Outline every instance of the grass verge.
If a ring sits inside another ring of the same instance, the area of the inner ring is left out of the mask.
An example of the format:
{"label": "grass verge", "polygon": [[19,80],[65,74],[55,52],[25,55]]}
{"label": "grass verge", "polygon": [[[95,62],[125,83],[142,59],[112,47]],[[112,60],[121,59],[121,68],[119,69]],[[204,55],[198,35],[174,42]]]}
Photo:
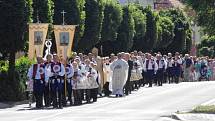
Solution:
{"label": "grass verge", "polygon": [[191,111],[191,113],[204,113],[211,114],[215,114],[215,105],[209,105],[205,106],[198,106]]}

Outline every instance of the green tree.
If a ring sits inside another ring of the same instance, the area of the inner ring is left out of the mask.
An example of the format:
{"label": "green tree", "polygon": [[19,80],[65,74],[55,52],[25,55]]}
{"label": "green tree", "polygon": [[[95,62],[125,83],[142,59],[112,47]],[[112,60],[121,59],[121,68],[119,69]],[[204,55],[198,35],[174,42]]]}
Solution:
{"label": "green tree", "polygon": [[159,37],[158,35],[159,39],[157,40],[159,40],[156,45],[157,45],[156,48],[158,49],[162,49],[167,47],[172,43],[174,36],[174,24],[170,18],[168,17],[160,17],[159,19],[158,26],[160,27],[159,30]]}
{"label": "green tree", "polygon": [[85,21],[85,28],[83,36],[79,42],[78,47],[79,45],[78,50],[81,51],[88,51],[94,47],[99,41],[101,37],[101,32],[103,19],[104,17],[103,13],[104,7],[104,1],[102,0],[86,0],[85,7],[85,12],[86,16]]}
{"label": "green tree", "polygon": [[146,15],[146,33],[144,41],[144,51],[152,51],[156,44],[158,40],[158,28],[157,23],[159,19],[159,17],[156,11],[155,13],[151,8],[149,5],[148,7],[146,7],[143,11]]}
{"label": "green tree", "polygon": [[133,45],[133,40],[135,32],[135,26],[134,19],[132,15],[132,6],[128,5],[129,6],[124,6],[123,11],[123,19],[119,28],[117,41],[118,49],[116,50],[121,51],[128,51],[132,49]]}
{"label": "green tree", "polygon": [[159,15],[163,17],[167,16],[165,17],[170,17],[170,18],[174,24],[175,25],[174,30],[174,35],[175,35],[172,42],[167,48],[168,51],[173,52],[184,52],[186,51],[186,47],[188,47],[192,45],[187,45],[185,44],[189,44],[190,38],[188,41],[187,38],[189,37],[186,37],[191,35],[189,33],[188,35],[188,30],[190,30],[191,29],[189,23],[189,21],[185,14],[182,10],[178,9],[170,9],[166,11],[160,11]]}
{"label": "green tree", "polygon": [[62,13],[60,13],[64,10],[66,12],[65,17],[65,24],[70,25],[79,25],[76,28],[74,39],[74,43],[73,46],[74,50],[77,50],[78,47],[78,43],[83,35],[84,30],[85,16],[84,6],[85,4],[85,0],[54,0],[54,19],[53,17],[54,24],[58,24],[59,25],[63,23],[62,18]]}
{"label": "green tree", "polygon": [[197,21],[199,25],[203,27],[206,33],[210,35],[214,35],[215,33],[215,1],[213,0],[184,0],[186,3],[194,9],[197,15]]}
{"label": "green tree", "polygon": [[145,37],[144,39],[146,32],[146,13],[145,15],[142,11],[143,7],[137,4],[136,4],[132,6],[133,10],[132,11],[132,15],[134,19],[135,27],[135,33],[134,37],[133,50],[138,50],[143,51],[144,49],[144,41]]}
{"label": "green tree", "polygon": [[101,48],[102,46],[102,52],[103,56],[106,55],[110,55],[111,53],[117,51],[114,49],[116,49],[114,45],[116,41],[118,33],[117,32],[122,20],[122,8],[120,4],[115,0],[106,0],[104,6],[104,17],[102,25],[101,35],[101,39],[99,43],[97,44],[96,45],[97,48]]}
{"label": "green tree", "polygon": [[78,25],[76,28],[74,39],[74,43],[73,44],[74,50],[77,50],[78,48],[78,42],[80,41],[81,37],[83,37],[85,25],[85,12],[84,10],[85,0],[73,0],[72,3],[73,1],[72,5],[74,6],[70,9],[72,9],[72,12],[70,12],[74,15],[69,16],[74,19],[72,20],[71,24]]}
{"label": "green tree", "polygon": [[34,23],[38,22],[38,18],[40,22],[43,23],[52,23],[53,21],[53,1],[51,0],[33,0],[33,22],[36,22]]}
{"label": "green tree", "polygon": [[203,56],[207,56],[212,57],[214,52],[214,50],[210,48],[206,47],[202,47],[199,51],[200,55]]}
{"label": "green tree", "polygon": [[[215,36],[210,36],[206,35],[202,37],[202,40],[200,44],[198,45],[199,53],[203,55],[201,51],[203,50],[201,49],[207,47],[214,50],[212,51],[215,52]],[[212,56],[215,57],[215,53],[214,52]]]}
{"label": "green tree", "polygon": [[118,28],[122,20],[122,8],[120,4],[115,0],[107,0],[105,4],[104,13],[104,18],[102,26],[101,37],[101,42],[110,41],[115,41],[117,38],[117,34]]}
{"label": "green tree", "polygon": [[2,18],[0,20],[0,29],[1,27],[0,36],[1,43],[0,46],[0,52],[4,52],[8,54],[9,58],[9,64],[8,77],[8,81],[10,81],[11,87],[11,92],[14,93],[19,93],[19,83],[17,79],[16,81],[15,74],[15,56],[16,52],[23,49],[24,47],[25,40],[24,37],[25,33],[27,30],[27,24],[30,19],[29,17],[31,13],[27,10],[30,10],[29,4],[30,2],[26,0],[1,0],[0,5],[0,14]]}

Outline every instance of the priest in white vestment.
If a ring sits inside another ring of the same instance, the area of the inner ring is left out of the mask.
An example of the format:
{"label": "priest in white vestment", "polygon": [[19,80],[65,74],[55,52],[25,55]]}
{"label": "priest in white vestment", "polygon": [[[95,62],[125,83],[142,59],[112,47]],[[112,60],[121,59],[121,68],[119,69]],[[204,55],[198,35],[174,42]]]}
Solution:
{"label": "priest in white vestment", "polygon": [[123,95],[123,89],[127,79],[128,71],[128,67],[129,67],[127,62],[124,59],[123,61],[122,54],[120,53],[117,55],[118,59],[116,60],[112,63],[111,62],[110,68],[112,72],[112,77],[111,82],[112,80],[111,85],[112,89],[110,90],[112,90],[112,94],[115,95],[117,96],[115,97],[122,97]]}

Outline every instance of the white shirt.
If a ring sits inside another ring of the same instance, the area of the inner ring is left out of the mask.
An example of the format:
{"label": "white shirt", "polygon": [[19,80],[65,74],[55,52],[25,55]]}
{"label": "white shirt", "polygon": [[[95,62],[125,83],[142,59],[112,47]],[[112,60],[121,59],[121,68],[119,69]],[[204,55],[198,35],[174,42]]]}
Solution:
{"label": "white shirt", "polygon": [[173,67],[174,61],[173,59],[169,60],[168,61],[168,67]]}
{"label": "white shirt", "polygon": [[[157,71],[158,69],[158,65],[155,61],[151,60],[147,60],[146,58],[144,65],[143,64],[143,69],[144,71],[151,70]],[[146,66],[147,66],[147,61],[149,61],[148,65],[148,69]],[[153,67],[154,65],[154,69]]]}
{"label": "white shirt", "polygon": [[[46,83],[47,81],[48,83],[49,75],[48,77],[47,67],[44,68],[39,66],[41,66],[41,64],[37,64],[37,68],[35,76],[34,80],[35,79],[39,79],[37,80],[41,79],[41,75],[40,70],[41,69],[45,72],[43,72],[45,76],[44,78]],[[33,79],[33,75],[34,71],[33,73],[34,69],[34,65],[33,65],[29,68],[27,76],[30,78],[28,79]]]}
{"label": "white shirt", "polygon": [[176,67],[178,63],[179,64],[181,65],[182,63],[182,59],[178,59],[174,62],[176,62],[175,65]]}
{"label": "white shirt", "polygon": [[159,68],[158,66],[159,69],[163,69],[164,66],[164,69],[167,69],[167,62],[164,60],[159,60],[159,65],[158,63]]}
{"label": "white shirt", "polygon": [[132,62],[137,64],[137,69],[133,66],[133,70],[138,70],[142,70],[143,66],[141,64],[139,60],[135,60]]}

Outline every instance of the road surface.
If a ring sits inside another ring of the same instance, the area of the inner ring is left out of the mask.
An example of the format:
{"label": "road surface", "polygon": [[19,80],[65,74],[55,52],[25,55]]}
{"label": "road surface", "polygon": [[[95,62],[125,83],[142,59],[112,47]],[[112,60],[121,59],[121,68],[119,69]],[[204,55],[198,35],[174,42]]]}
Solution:
{"label": "road surface", "polygon": [[137,91],[132,92],[132,94],[128,96],[120,98],[109,98],[107,97],[98,99],[98,102],[91,104],[86,104],[81,106],[77,106],[69,107],[62,109],[57,109],[29,110],[28,105],[26,104],[16,106],[12,108],[0,109],[0,120],[3,121],[157,121],[163,119],[161,118],[167,116],[177,111],[184,111],[189,110],[198,105],[206,102],[215,98],[215,82],[211,81],[209,82],[188,82],[177,84],[166,84],[161,87],[154,87],[150,88],[144,87]]}

